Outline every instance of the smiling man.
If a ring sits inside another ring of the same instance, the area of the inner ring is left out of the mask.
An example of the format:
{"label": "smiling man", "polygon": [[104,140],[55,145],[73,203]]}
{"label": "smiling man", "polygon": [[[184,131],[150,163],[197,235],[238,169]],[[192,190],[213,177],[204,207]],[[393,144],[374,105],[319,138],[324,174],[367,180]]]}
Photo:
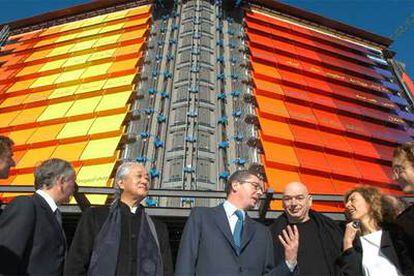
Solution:
{"label": "smiling man", "polygon": [[140,203],[147,196],[150,183],[148,173],[142,165],[136,162],[127,162],[120,165],[115,176],[115,191],[114,200],[111,206],[104,206],[89,209],[82,217],[79,223],[66,261],[64,275],[138,275],[142,276],[173,275],[171,254],[167,229],[165,225],[148,216]]}
{"label": "smiling man", "polygon": [[263,191],[263,181],[251,172],[247,170],[240,170],[231,175],[226,185],[227,199],[223,204],[212,208],[201,207],[193,209],[184,229],[177,258],[176,275],[224,275],[228,276],[237,275],[288,275],[294,271],[295,265],[290,267],[291,263],[296,263],[296,258],[298,238],[296,228],[287,230],[281,238],[286,246],[286,259],[278,259],[275,264],[273,253],[272,239],[267,228],[249,217],[246,211],[256,206]]}
{"label": "smiling man", "polygon": [[299,247],[297,260],[300,275],[335,275],[335,258],[341,254],[343,233],[337,224],[329,218],[310,209],[312,204],[312,197],[309,193],[307,187],[298,181],[287,184],[283,192],[282,204],[285,212],[269,227],[272,234],[275,250],[275,258],[278,259],[284,258],[284,253],[283,246],[277,237],[287,225],[296,225],[299,232]]}

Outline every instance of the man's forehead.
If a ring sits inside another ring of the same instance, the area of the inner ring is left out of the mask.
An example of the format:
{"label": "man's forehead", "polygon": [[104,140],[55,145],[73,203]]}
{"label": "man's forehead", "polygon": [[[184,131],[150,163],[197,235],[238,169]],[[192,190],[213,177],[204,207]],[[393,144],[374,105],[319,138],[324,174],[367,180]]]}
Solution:
{"label": "man's forehead", "polygon": [[135,173],[144,173],[146,174],[147,172],[144,166],[143,166],[139,164],[134,164],[131,169],[133,169],[130,171],[133,171]]}

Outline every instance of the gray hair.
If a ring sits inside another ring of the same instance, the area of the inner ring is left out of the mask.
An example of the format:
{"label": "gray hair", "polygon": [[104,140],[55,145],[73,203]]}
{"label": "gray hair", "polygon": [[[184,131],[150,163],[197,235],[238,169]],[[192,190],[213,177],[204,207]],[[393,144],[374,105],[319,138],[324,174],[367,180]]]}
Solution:
{"label": "gray hair", "polygon": [[75,172],[71,164],[67,161],[61,159],[53,158],[54,159],[49,159],[42,162],[35,170],[34,174],[35,178],[34,185],[36,190],[44,188],[48,189],[54,186],[58,177],[62,176],[66,178]]}
{"label": "gray hair", "polygon": [[138,166],[142,166],[142,164],[138,162],[134,161],[129,161],[121,164],[117,169],[114,181],[114,190],[115,190],[113,198],[112,205],[116,204],[120,199],[121,197],[122,191],[118,184],[119,181],[125,179],[128,174],[129,174],[131,167],[138,165]]}

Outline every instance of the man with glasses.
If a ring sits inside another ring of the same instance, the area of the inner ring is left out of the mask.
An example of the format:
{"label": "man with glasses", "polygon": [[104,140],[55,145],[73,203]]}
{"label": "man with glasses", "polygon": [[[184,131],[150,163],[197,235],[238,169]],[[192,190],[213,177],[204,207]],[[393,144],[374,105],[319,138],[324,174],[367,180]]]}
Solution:
{"label": "man with glasses", "polygon": [[187,222],[182,236],[177,258],[176,275],[262,275],[266,274],[275,275],[288,275],[295,271],[296,256],[299,238],[297,233],[297,229],[288,227],[281,238],[286,248],[284,253],[287,258],[274,260],[272,238],[267,228],[261,224],[253,220],[247,215],[246,211],[256,206],[263,192],[263,181],[251,172],[247,170],[240,170],[231,175],[226,186],[227,200],[222,204],[216,207],[210,208],[201,207],[193,209]]}
{"label": "man with glasses", "polygon": [[340,228],[334,221],[329,218],[310,209],[312,204],[312,197],[309,193],[307,187],[303,184],[299,182],[293,182],[286,185],[283,192],[282,204],[285,212],[269,227],[272,234],[275,250],[275,260],[284,259],[283,241],[280,241],[280,236],[288,225],[295,225],[299,233],[299,247],[297,259],[300,275],[335,275],[335,258],[341,254],[343,232]]}
{"label": "man with glasses", "polygon": [[[392,165],[394,174],[394,179],[398,181],[403,191],[407,193],[414,193],[414,142],[408,142],[401,145],[394,150]],[[410,257],[414,262],[414,205],[412,205],[407,208],[398,216],[396,220],[397,224],[401,227],[405,234],[405,240],[406,244],[409,249]]]}

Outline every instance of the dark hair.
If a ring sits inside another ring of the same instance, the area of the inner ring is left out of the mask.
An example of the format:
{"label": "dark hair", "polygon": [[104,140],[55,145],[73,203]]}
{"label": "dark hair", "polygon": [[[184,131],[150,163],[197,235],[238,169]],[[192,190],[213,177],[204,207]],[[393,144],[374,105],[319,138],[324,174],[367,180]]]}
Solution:
{"label": "dark hair", "polygon": [[399,158],[406,157],[408,161],[410,161],[413,165],[414,163],[414,141],[410,141],[412,142],[407,142],[401,145],[394,149],[393,156],[394,159]]}
{"label": "dark hair", "polygon": [[0,156],[1,158],[6,151],[11,151],[12,147],[14,144],[13,139],[12,141],[9,137],[3,136],[0,135]]}
{"label": "dark hair", "polygon": [[70,163],[66,161],[61,159],[54,158],[44,161],[36,168],[34,173],[35,179],[34,185],[36,190],[46,187],[47,189],[53,187],[58,177],[61,176],[66,177],[73,173],[74,173],[74,169]]}
{"label": "dark hair", "polygon": [[226,194],[229,195],[231,190],[232,183],[237,182],[242,182],[246,180],[252,176],[256,176],[252,171],[248,170],[237,170],[239,171],[235,171],[228,179],[225,188]]}
{"label": "dark hair", "polygon": [[382,200],[382,196],[378,189],[374,187],[368,186],[360,186],[346,192],[345,197],[345,202],[347,202],[350,195],[356,192],[360,194],[365,200],[370,207],[371,215],[377,223],[378,225],[382,225],[383,221]]}

